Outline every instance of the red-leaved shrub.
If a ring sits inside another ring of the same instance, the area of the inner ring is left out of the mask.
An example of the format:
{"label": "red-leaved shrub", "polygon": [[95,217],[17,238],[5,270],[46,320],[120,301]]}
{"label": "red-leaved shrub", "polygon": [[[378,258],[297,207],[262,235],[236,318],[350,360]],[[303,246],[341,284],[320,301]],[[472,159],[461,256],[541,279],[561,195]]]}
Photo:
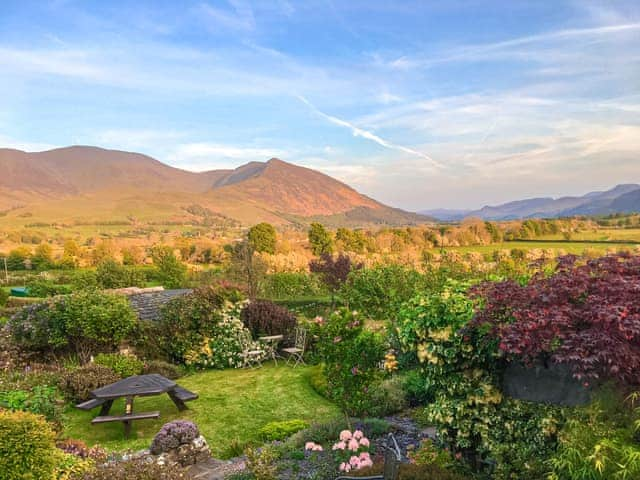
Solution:
{"label": "red-leaved shrub", "polygon": [[263,300],[258,300],[250,303],[241,311],[241,318],[244,324],[252,333],[254,337],[261,335],[283,335],[286,337],[292,337],[297,323],[296,316],[286,308],[269,301]]}

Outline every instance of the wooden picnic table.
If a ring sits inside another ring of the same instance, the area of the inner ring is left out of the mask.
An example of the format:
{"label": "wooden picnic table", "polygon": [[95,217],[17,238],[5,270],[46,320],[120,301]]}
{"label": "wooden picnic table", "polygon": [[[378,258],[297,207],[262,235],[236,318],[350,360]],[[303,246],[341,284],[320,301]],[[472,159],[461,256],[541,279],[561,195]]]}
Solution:
{"label": "wooden picnic table", "polygon": [[284,335],[272,335],[270,336],[263,336],[259,337],[259,341],[265,345],[267,351],[267,355],[271,357],[274,361],[277,366],[277,361],[278,355],[277,351],[278,345],[284,338]]}
{"label": "wooden picnic table", "polygon": [[[125,424],[125,436],[129,436],[131,429],[131,423],[135,420],[160,418],[160,411],[133,413],[133,406],[134,398],[138,397],[160,395],[166,393],[180,411],[187,409],[185,402],[199,398],[196,394],[181,387],[173,381],[158,374],[149,374],[129,377],[109,385],[97,389],[91,392],[92,399],[77,405],[78,409],[89,410],[101,405],[100,414],[92,420],[92,424],[121,421]],[[124,415],[110,415],[110,411],[114,401],[120,398],[126,398]]]}

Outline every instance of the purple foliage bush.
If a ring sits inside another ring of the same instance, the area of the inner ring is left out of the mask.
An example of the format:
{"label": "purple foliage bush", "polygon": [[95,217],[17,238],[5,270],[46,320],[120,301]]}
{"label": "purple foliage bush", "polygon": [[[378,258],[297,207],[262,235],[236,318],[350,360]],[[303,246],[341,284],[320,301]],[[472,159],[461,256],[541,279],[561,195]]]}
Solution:
{"label": "purple foliage bush", "polygon": [[157,455],[175,449],[181,445],[190,443],[200,435],[198,428],[194,423],[183,420],[175,420],[164,425],[156,435],[153,440],[150,449],[151,453]]}

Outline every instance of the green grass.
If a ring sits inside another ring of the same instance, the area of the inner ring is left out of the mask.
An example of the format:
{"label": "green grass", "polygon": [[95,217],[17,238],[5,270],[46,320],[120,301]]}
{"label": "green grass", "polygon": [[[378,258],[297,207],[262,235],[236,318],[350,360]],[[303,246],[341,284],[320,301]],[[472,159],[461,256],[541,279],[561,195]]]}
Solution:
{"label": "green grass", "polygon": [[[317,394],[307,380],[314,367],[299,367],[295,369],[281,365],[277,367],[267,364],[261,369],[208,371],[193,374],[177,380],[180,385],[197,393],[201,398],[188,403],[189,411],[179,412],[167,395],[135,398],[134,411],[140,412],[158,410],[162,413],[159,420],[145,420],[134,422],[131,439],[124,439],[122,422],[91,425],[91,419],[98,414],[99,408],[89,412],[71,409],[64,416],[64,434],[70,438],[79,439],[90,445],[98,444],[112,451],[147,448],[154,436],[164,423],[177,419],[187,419],[195,422],[208,442],[215,457],[224,458],[229,456],[228,450],[234,441],[244,443],[259,440],[259,429],[269,422],[296,419],[301,419],[309,422],[327,420],[340,415],[338,407]],[[113,404],[112,413],[124,412],[124,401]]]}
{"label": "green grass", "polygon": [[[604,253],[609,249],[634,249],[639,245],[619,243],[587,243],[567,241],[547,242],[543,242],[532,240],[530,241],[516,241],[499,243],[487,245],[466,246],[458,247],[446,247],[445,251],[456,251],[463,254],[468,252],[491,253],[497,250],[506,249],[520,249],[524,250],[543,249],[561,250],[570,254],[582,254],[586,250],[594,250]],[[440,248],[435,248],[430,250],[434,253],[439,253]]]}

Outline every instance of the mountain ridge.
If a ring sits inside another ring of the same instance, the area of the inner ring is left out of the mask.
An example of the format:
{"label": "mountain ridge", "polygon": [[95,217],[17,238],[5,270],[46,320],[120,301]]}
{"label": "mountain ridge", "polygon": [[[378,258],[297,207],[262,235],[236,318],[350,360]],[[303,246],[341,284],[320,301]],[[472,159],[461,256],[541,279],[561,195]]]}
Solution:
{"label": "mountain ridge", "polygon": [[444,221],[458,221],[468,217],[475,217],[487,220],[508,220],[532,218],[552,218],[585,215],[605,215],[615,213],[628,213],[640,211],[640,184],[620,184],[608,190],[590,192],[582,196],[540,197],[511,201],[499,205],[489,206],[488,205],[476,210],[449,210],[443,209],[425,210],[418,212]]}
{"label": "mountain ridge", "polygon": [[78,220],[85,221],[92,217],[100,218],[121,217],[147,218],[166,217],[172,221],[189,220],[187,206],[197,205],[216,214],[249,224],[264,221],[291,223],[289,217],[304,218],[340,215],[362,208],[369,210],[368,214],[348,217],[369,219],[372,223],[401,224],[426,222],[432,219],[387,206],[358,192],[348,185],[320,172],[275,158],[262,162],[250,162],[237,168],[192,172],[167,165],[152,157],[143,154],[90,146],[71,146],[40,152],[28,152],[12,149],[0,149],[0,208],[4,217],[17,218],[23,216],[38,221]]}

